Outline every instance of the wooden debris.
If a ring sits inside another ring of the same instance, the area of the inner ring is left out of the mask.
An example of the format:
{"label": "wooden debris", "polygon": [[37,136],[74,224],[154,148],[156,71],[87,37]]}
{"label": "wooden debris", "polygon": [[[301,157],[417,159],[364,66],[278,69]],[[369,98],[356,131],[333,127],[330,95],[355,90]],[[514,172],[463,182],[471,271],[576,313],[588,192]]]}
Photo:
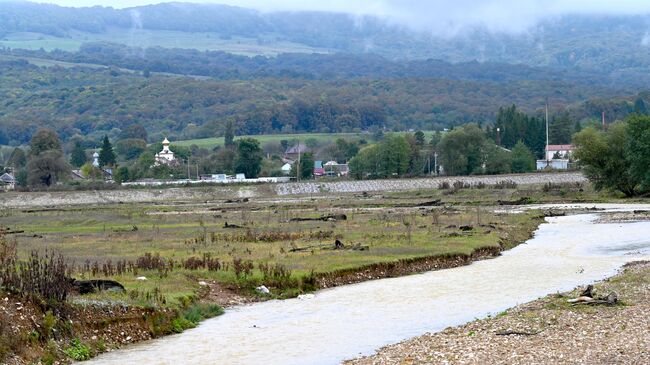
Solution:
{"label": "wooden debris", "polygon": [[598,298],[594,297],[593,289],[593,285],[588,285],[578,298],[570,299],[566,301],[575,305],[614,305],[618,303],[618,296],[615,292],[611,292],[610,294],[605,297]]}
{"label": "wooden debris", "polygon": [[228,229],[239,229],[244,227],[238,225],[232,224],[230,224],[226,221],[224,224],[223,228]]}
{"label": "wooden debris", "polygon": [[326,215],[316,218],[302,218],[300,217],[292,218],[288,221],[293,222],[314,221],[337,221],[341,220],[342,221],[347,220],[347,216],[344,214],[329,214],[331,215]]}
{"label": "wooden debris", "polygon": [[501,336],[517,335],[530,336],[536,335],[542,332],[542,331],[531,332],[512,330],[506,330],[502,331],[499,331],[495,333],[496,335]]}

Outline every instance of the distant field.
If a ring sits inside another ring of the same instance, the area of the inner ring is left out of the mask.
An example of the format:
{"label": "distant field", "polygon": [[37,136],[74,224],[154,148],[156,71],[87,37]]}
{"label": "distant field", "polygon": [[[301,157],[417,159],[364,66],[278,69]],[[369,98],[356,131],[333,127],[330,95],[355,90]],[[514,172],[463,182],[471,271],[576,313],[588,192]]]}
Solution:
{"label": "distant field", "polygon": [[4,47],[37,50],[41,48],[49,51],[50,50],[59,49],[69,51],[74,51],[78,50],[82,42],[75,39],[61,38],[39,33],[22,32],[20,33],[11,33],[0,40],[0,46]]}
{"label": "distant field", "polygon": [[[339,138],[343,138],[349,140],[354,140],[365,139],[369,142],[373,137],[371,133],[308,133],[306,134],[286,134],[264,135],[259,135],[237,136],[236,139],[248,137],[258,139],[262,145],[269,143],[280,143],[283,139],[293,143],[299,140],[302,144],[309,139],[313,139],[317,140],[319,144],[324,144],[332,142]],[[196,145],[202,148],[206,148],[210,149],[219,146],[223,146],[224,142],[224,137],[212,138],[177,141],[172,141],[173,144],[188,147],[192,145]],[[427,140],[431,138],[433,131],[424,131]],[[405,132],[397,132],[400,133],[407,133]]]}
{"label": "distant field", "polygon": [[[25,60],[34,65],[41,67],[50,67],[57,66],[65,68],[77,67],[81,66],[91,68],[108,68],[107,66],[95,64],[85,63],[73,63],[69,62],[30,57],[21,57],[6,55],[0,55],[0,60]],[[125,69],[120,69],[124,71],[130,71]]]}
{"label": "distant field", "polygon": [[262,36],[258,38],[230,37],[224,37],[217,33],[193,33],[176,31],[110,28],[107,32],[98,34],[73,31],[65,38],[26,32],[9,34],[0,40],[0,46],[13,48],[54,50],[59,49],[69,51],[77,51],[82,43],[101,41],[117,43],[143,48],[157,46],[168,48],[192,48],[200,50],[222,51],[235,54],[250,56],[262,55],[269,56],[274,56],[281,53],[329,53],[330,49],[316,48],[301,44],[278,40],[276,36],[271,34]]}
{"label": "distant field", "polygon": [[[286,140],[290,142],[300,140],[301,143],[305,143],[306,139],[315,139],[321,144],[334,141],[338,138],[353,139],[360,139],[362,138],[369,139],[373,138],[371,134],[357,133],[313,133],[311,134],[287,134],[265,135],[259,135],[237,136],[236,139],[249,137],[259,140],[262,145],[269,143],[279,143],[283,140]],[[224,142],[223,136],[218,138],[212,138],[177,141],[178,142],[172,141],[173,144],[184,146],[196,145],[202,148],[213,148],[217,146],[223,146]]]}

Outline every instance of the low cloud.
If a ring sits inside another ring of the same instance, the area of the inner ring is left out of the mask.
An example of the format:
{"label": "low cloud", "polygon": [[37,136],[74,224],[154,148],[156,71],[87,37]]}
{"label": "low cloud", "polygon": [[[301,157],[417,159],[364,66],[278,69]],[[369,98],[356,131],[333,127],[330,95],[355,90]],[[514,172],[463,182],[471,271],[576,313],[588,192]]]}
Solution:
{"label": "low cloud", "polygon": [[[371,15],[383,18],[391,22],[418,30],[441,35],[453,35],[468,29],[484,28],[494,32],[517,33],[527,31],[541,21],[571,14],[627,15],[650,14],[650,1],[644,0],[428,0],[273,0],[191,0],[186,2],[217,3],[253,8],[263,11],[323,11],[340,12],[356,15]],[[101,5],[119,7],[129,7],[160,2],[155,0],[53,0],[49,2],[70,6],[80,6]]]}

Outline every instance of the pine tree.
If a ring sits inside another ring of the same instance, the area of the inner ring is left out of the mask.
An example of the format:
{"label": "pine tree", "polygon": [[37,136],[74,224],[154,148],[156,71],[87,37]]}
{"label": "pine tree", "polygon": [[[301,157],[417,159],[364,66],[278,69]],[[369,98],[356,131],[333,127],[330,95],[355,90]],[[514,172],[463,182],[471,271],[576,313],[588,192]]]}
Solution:
{"label": "pine tree", "polygon": [[228,120],[225,127],[224,136],[225,143],[224,144],[226,148],[232,148],[234,145],[234,136],[235,138],[234,128],[232,120]]}
{"label": "pine tree", "polygon": [[113,152],[113,147],[107,135],[105,135],[103,139],[101,148],[99,154],[99,163],[101,167],[110,166],[116,166],[116,155],[114,151]]}
{"label": "pine tree", "polygon": [[26,165],[27,161],[26,155],[24,151],[20,148],[16,147],[11,154],[7,162],[7,166],[16,169],[20,169],[24,167]]}
{"label": "pine tree", "polygon": [[641,97],[640,97],[636,99],[634,106],[634,112],[641,115],[648,115],[648,111],[644,101]]}
{"label": "pine tree", "polygon": [[75,141],[73,148],[71,152],[70,164],[75,167],[80,167],[84,165],[87,161],[87,158],[86,153],[84,149],[79,141]]}

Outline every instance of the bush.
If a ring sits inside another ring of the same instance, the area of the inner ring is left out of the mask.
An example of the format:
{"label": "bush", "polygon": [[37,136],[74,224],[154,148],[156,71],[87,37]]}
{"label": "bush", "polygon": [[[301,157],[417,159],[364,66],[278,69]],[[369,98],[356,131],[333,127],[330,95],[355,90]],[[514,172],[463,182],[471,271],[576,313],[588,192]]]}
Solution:
{"label": "bush", "polygon": [[71,284],[67,277],[68,267],[63,256],[46,252],[44,257],[40,257],[36,251],[32,252],[27,261],[17,261],[15,244],[9,244],[4,237],[0,235],[0,287],[23,297],[37,302],[44,300],[51,305],[65,301],[71,288]]}
{"label": "bush", "polygon": [[80,340],[75,338],[71,342],[71,346],[63,350],[66,355],[72,359],[78,361],[82,361],[90,359],[91,355],[90,348],[86,345],[80,342]]}
{"label": "bush", "polygon": [[179,317],[175,318],[172,322],[172,328],[174,332],[179,333],[187,329],[195,327],[203,320],[215,317],[224,313],[223,309],[219,305],[201,303],[197,303],[182,311]]}

